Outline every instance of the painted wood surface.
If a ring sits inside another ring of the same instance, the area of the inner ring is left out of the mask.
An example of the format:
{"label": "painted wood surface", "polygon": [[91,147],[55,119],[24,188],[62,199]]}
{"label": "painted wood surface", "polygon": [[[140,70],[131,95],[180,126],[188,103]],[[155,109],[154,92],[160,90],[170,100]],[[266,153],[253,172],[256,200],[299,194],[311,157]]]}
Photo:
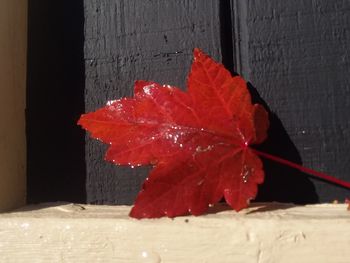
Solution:
{"label": "painted wood surface", "polygon": [[[345,0],[329,1],[324,0],[312,1],[297,0],[283,1],[233,0],[232,5],[235,18],[233,42],[237,52],[237,70],[254,86],[253,93],[268,106],[272,113],[272,126],[270,132],[270,139],[262,149],[294,161],[301,162],[306,166],[332,175],[345,180],[349,180],[350,160],[349,150],[350,146],[350,121],[348,113],[350,109],[350,18],[349,14],[350,2]],[[317,196],[312,194],[313,188],[303,174],[283,169],[266,161],[268,172],[265,185],[260,189],[260,198],[274,200],[276,192],[283,192],[278,196],[279,202],[289,198],[293,201],[317,201]],[[312,180],[320,201],[342,200],[349,195],[349,191],[317,180]]]}
{"label": "painted wood surface", "polygon": [[202,262],[229,263],[233,262],[256,263],[269,263],[273,262],[284,263],[326,263],[330,262],[345,263],[349,262],[350,218],[345,204],[328,204],[301,206],[293,206],[289,204],[267,203],[256,204],[238,213],[228,209],[223,205],[212,208],[212,213],[198,217],[192,216],[185,216],[172,219],[167,218],[138,220],[128,218],[130,206],[108,206],[48,203],[25,207],[21,210],[6,214],[0,214],[0,261],[12,263],[23,262],[114,262],[123,263]]}
{"label": "painted wood surface", "polygon": [[0,207],[0,211],[16,208],[25,204],[26,180],[26,149],[25,126],[25,102],[26,86],[27,22],[27,1],[23,0],[4,0],[0,2],[0,103]]}

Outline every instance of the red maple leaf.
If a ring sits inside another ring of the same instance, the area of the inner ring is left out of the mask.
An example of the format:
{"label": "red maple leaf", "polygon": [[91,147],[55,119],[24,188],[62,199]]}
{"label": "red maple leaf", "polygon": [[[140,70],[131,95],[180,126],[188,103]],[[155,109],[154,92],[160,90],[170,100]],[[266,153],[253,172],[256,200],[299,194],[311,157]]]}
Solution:
{"label": "red maple leaf", "polygon": [[106,159],[116,164],[136,166],[151,164],[155,166],[144,183],[129,216],[137,218],[149,218],[166,216],[173,217],[189,213],[196,215],[203,214],[209,206],[218,202],[223,197],[232,208],[238,211],[248,205],[250,200],[255,198],[257,191],[257,184],[261,184],[265,178],[261,160],[248,145],[261,143],[267,136],[267,130],[269,125],[268,114],[262,106],[257,104],[253,105],[244,80],[238,76],[233,77],[224,67],[196,48],[193,62],[188,80],[188,91],[184,92],[175,87],[144,81],[136,81],[134,98],[123,98],[110,103],[95,112],[82,115],[78,123],[90,132],[91,136],[111,145],[106,153]]}

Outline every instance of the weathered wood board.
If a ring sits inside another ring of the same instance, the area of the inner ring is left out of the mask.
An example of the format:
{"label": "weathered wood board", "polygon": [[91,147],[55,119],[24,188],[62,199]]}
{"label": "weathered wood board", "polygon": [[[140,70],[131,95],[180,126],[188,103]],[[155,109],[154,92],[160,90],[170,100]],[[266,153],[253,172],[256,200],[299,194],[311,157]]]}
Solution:
{"label": "weathered wood board", "polygon": [[[251,82],[274,115],[270,137],[264,150],[295,161],[302,161],[305,166],[324,172],[345,180],[350,180],[350,120],[349,116],[350,104],[350,2],[342,0],[332,1],[323,0],[313,1],[298,0],[284,1],[232,0],[233,16],[235,18],[233,40],[237,53],[235,57],[239,72]],[[260,190],[260,195],[262,199],[274,200],[277,192],[281,192],[277,199],[282,202],[284,198],[291,201],[317,201],[317,196],[312,194],[314,188],[304,180],[304,175],[299,174],[300,180],[295,178],[299,175],[294,171],[287,172],[270,163],[265,164],[271,172],[267,174],[266,183]],[[317,180],[313,180],[320,201],[342,200],[349,195],[349,191]]]}
{"label": "weathered wood board", "polygon": [[83,263],[87,262],[128,263],[151,262],[155,263],[166,262],[174,263],[183,262],[202,262],[229,263],[233,262],[256,263],[278,262],[283,263],[324,263],[329,262],[348,263],[350,255],[349,245],[350,235],[350,225],[349,212],[344,204],[322,204],[302,206],[274,203],[259,203],[237,213],[224,204],[212,208],[211,213],[201,216],[183,216],[172,219],[168,218],[135,220],[128,217],[131,206],[86,205],[63,203],[46,203],[38,205],[27,206],[11,213],[0,214],[0,261],[12,263],[53,262]]}

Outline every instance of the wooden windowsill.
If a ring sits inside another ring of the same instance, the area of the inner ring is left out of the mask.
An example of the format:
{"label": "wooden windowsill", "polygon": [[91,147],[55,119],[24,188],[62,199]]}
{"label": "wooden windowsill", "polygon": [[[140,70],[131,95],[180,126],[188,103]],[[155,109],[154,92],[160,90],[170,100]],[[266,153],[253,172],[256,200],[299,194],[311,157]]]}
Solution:
{"label": "wooden windowsill", "polygon": [[252,204],[250,208],[237,213],[222,205],[213,208],[212,213],[200,217],[186,216],[173,219],[165,218],[159,219],[137,220],[128,217],[130,206],[105,206],[58,203],[51,203],[24,207],[13,212],[0,214],[0,262],[249,262],[348,262],[350,255],[350,212],[345,204],[328,204],[301,206],[273,203]]}

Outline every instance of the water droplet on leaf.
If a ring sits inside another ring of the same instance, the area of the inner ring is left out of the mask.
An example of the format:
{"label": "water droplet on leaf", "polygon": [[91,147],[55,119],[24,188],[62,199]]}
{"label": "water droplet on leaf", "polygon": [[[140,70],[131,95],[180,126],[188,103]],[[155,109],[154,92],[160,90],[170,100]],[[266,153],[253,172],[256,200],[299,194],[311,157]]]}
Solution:
{"label": "water droplet on leaf", "polygon": [[244,183],[247,183],[254,170],[254,169],[246,165],[244,165],[241,173],[242,178]]}

